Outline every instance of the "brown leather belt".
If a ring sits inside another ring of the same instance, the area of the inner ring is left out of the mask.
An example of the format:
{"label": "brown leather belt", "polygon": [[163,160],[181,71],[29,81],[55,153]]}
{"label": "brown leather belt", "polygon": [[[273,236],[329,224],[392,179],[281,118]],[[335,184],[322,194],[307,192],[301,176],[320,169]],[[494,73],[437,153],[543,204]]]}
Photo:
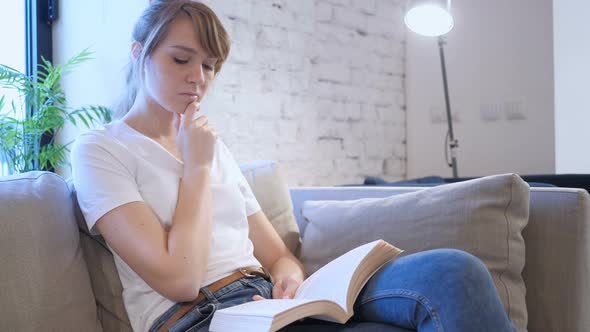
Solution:
{"label": "brown leather belt", "polygon": [[[250,267],[243,267],[234,273],[215,282],[205,287],[212,293],[214,293],[227,285],[244,277],[251,277],[260,276],[270,281],[270,274],[262,267],[248,266]],[[188,312],[195,306],[205,299],[204,293],[200,291],[197,298],[190,302],[184,302],[178,309],[158,330],[158,332],[167,332],[168,328],[171,326]]]}

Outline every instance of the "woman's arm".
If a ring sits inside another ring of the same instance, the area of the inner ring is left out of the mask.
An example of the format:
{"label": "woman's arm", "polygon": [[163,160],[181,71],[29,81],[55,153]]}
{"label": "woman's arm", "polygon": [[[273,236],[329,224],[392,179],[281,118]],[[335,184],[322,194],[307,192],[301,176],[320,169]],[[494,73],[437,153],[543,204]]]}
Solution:
{"label": "woman's arm", "polygon": [[163,296],[176,302],[190,301],[196,298],[207,269],[211,241],[212,225],[212,208],[210,176],[216,138],[215,131],[209,127],[206,116],[195,117],[200,108],[196,103],[189,103],[183,114],[175,113],[174,124],[176,131],[176,144],[184,162],[183,175],[180,180],[174,216],[169,233],[163,228],[157,217],[148,205],[142,202],[134,202],[117,207],[104,215],[96,222],[96,226],[107,242],[128,265],[151,287]]}
{"label": "woman's arm", "polygon": [[282,298],[286,297],[291,298],[294,296],[296,290],[305,278],[303,266],[301,262],[291,253],[275,230],[270,222],[263,212],[260,211],[248,217],[249,227],[249,236],[254,246],[254,255],[260,261],[264,268],[270,271],[275,287],[273,287],[273,298]]}
{"label": "woman's arm", "polygon": [[163,296],[175,302],[190,301],[197,297],[203,276],[206,270],[211,237],[211,218],[210,177],[208,168],[188,170],[180,182],[177,205],[170,233],[165,231],[154,212],[143,202],[132,202],[111,210],[97,221],[96,226],[104,238],[117,254],[151,287]]}

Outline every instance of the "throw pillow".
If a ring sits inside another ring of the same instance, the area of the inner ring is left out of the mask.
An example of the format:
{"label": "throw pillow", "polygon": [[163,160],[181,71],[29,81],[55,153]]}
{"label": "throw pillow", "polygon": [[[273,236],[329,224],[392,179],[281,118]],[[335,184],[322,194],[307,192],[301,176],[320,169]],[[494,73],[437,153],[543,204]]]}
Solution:
{"label": "throw pillow", "polygon": [[307,273],[312,273],[328,262],[356,246],[381,238],[404,250],[406,254],[437,248],[452,248],[464,250],[480,258],[489,269],[508,315],[520,331],[526,331],[527,317],[525,298],[525,285],[521,275],[525,261],[525,245],[521,232],[528,222],[529,204],[529,187],[517,174],[505,174],[439,186],[384,198],[371,198],[347,201],[307,201],[302,204],[301,213],[307,225],[303,238],[301,256]]}
{"label": "throw pillow", "polygon": [[300,248],[300,240],[299,229],[293,213],[293,207],[288,186],[281,169],[279,165],[276,161],[266,161],[262,160],[246,163],[241,163],[240,166],[242,172],[250,186],[261,208],[277,232],[291,252],[298,256]]}

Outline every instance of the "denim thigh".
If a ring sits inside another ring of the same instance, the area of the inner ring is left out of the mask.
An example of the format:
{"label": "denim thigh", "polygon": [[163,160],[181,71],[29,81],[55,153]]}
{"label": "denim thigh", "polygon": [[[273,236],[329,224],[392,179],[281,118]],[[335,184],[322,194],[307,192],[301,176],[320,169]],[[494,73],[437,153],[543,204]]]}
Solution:
{"label": "denim thigh", "polygon": [[451,249],[435,249],[404,256],[385,265],[368,281],[355,302],[353,320],[379,322],[391,324],[412,330],[427,331],[453,331],[506,332],[515,330],[506,313],[487,267],[476,257],[463,251]]}

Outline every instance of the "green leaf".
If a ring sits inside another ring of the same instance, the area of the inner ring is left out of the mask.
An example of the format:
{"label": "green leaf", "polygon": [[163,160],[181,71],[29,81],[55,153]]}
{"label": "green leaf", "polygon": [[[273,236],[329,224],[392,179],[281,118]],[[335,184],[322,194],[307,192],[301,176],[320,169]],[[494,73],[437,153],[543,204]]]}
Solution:
{"label": "green leaf", "polygon": [[87,128],[89,128],[90,127],[89,122],[85,119],[84,115],[86,114],[79,113],[78,116]]}
{"label": "green leaf", "polygon": [[[55,65],[43,57],[34,76],[28,76],[8,66],[0,65],[0,87],[5,87],[17,90],[21,101],[18,107],[14,100],[10,103],[14,114],[11,116],[4,111],[0,113],[0,152],[13,172],[22,172],[38,169],[46,170],[68,163],[67,145],[58,144],[54,139],[56,134],[64,127],[66,121],[76,126],[81,122],[88,128],[98,122],[111,122],[111,113],[109,109],[101,106],[84,106],[72,111],[68,108],[66,95],[61,86],[60,81],[62,77],[83,62],[91,59],[92,52],[86,49],[69,59],[66,63]],[[0,111],[4,110],[7,102],[6,96],[0,96]],[[40,140],[48,134],[53,136],[44,146],[40,145]],[[26,116],[21,119],[15,115],[22,112]]]}
{"label": "green leaf", "polygon": [[71,115],[73,114],[67,114],[67,116],[70,122],[75,126],[77,126],[77,124],[74,116]]}
{"label": "green leaf", "polygon": [[90,128],[90,124],[94,124],[97,122],[107,123],[111,121],[111,112],[108,108],[101,106],[85,106],[77,109],[70,113],[71,116],[78,116],[83,121],[87,128]]}
{"label": "green leaf", "polygon": [[28,80],[27,76],[21,73],[17,70],[8,66],[0,64],[0,86],[9,88],[13,88],[18,90],[21,85]]}

